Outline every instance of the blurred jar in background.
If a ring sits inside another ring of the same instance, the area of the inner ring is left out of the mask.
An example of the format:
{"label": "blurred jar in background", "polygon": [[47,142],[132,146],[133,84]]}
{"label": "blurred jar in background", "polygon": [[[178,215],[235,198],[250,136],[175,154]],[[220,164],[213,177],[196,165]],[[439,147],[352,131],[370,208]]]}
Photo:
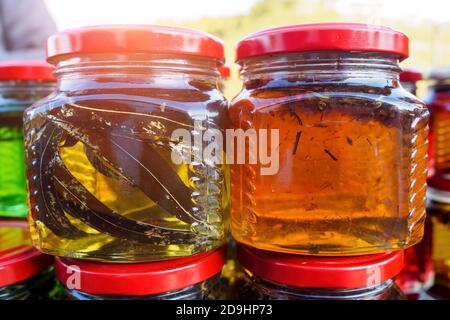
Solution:
{"label": "blurred jar in background", "polygon": [[255,299],[260,300],[404,300],[404,296],[393,280],[403,267],[403,251],[370,255],[349,257],[322,257],[304,256],[263,251],[238,244],[238,260],[244,269],[247,276],[247,282],[240,287],[240,299],[251,300]]}
{"label": "blurred jar in background", "polygon": [[403,88],[415,95],[416,95],[417,87],[417,82],[422,80],[423,76],[421,72],[413,70],[414,69],[405,69],[404,71],[400,73],[400,81]]}
{"label": "blurred jar in background", "polygon": [[55,282],[53,270],[53,257],[42,254],[32,247],[27,223],[22,221],[14,220],[0,220],[0,300],[6,300],[45,299],[49,298],[55,287]]}
{"label": "blurred jar in background", "polygon": [[438,202],[449,202],[450,196],[450,68],[437,68],[431,71],[429,79],[431,83],[426,101],[430,112],[429,131],[429,156],[428,189],[427,194],[428,198]]}
{"label": "blurred jar in background", "polygon": [[435,272],[435,280],[436,284],[450,288],[450,199],[445,203],[441,202],[429,201],[428,211],[431,216],[433,227],[433,254],[432,252]]}
{"label": "blurred jar in background", "polygon": [[7,62],[0,62],[0,216],[15,217],[26,217],[28,209],[26,202],[26,182],[23,134],[23,116],[24,110],[38,100],[50,94],[54,90],[55,81],[53,74],[53,67],[43,61],[11,61]]}
{"label": "blurred jar in background", "polygon": [[229,79],[231,72],[231,70],[229,66],[227,65],[223,65],[218,68],[218,69],[220,73],[221,79],[219,83],[219,88],[221,92],[223,92],[225,88],[225,84],[224,84],[227,79]]}

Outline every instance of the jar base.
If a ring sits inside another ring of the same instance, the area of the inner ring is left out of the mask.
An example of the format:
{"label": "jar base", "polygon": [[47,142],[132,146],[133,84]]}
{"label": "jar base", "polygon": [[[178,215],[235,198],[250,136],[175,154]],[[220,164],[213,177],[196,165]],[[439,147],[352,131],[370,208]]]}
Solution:
{"label": "jar base", "polygon": [[106,252],[100,248],[96,250],[88,251],[89,247],[85,247],[84,251],[72,249],[66,250],[59,247],[57,249],[46,246],[42,246],[38,243],[34,243],[34,246],[43,253],[50,255],[69,258],[102,262],[107,263],[140,263],[173,259],[188,256],[216,249],[220,247],[223,243],[219,242],[207,245],[195,246],[187,246],[189,245],[175,246],[180,248],[175,248],[168,246],[164,248],[154,248],[154,246],[146,245],[138,245],[134,251],[130,243],[124,240],[119,242],[127,243],[129,245],[121,249],[123,250],[117,250]]}

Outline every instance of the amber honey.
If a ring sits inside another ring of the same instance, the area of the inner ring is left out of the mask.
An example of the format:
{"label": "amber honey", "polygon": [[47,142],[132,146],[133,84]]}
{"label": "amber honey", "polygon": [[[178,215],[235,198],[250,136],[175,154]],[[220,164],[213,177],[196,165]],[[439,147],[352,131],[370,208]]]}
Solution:
{"label": "amber honey", "polygon": [[[317,255],[354,255],[374,253],[406,248],[420,241],[423,235],[425,212],[425,194],[428,123],[428,112],[423,103],[400,86],[398,56],[383,53],[367,52],[326,51],[320,41],[330,31],[329,41],[339,41],[330,34],[340,33],[350,43],[353,24],[318,24],[293,26],[269,30],[249,36],[238,44],[238,62],[242,65],[243,89],[233,101],[230,110],[230,118],[235,128],[279,130],[279,143],[275,150],[279,156],[279,171],[272,175],[261,175],[261,164],[234,165],[232,171],[232,234],[237,241],[260,249],[290,253]],[[294,40],[310,35],[307,46]],[[382,29],[383,37],[393,31]],[[323,51],[313,51],[315,44]],[[275,49],[266,43],[276,43]],[[358,26],[358,33],[365,26]]]}
{"label": "amber honey", "polygon": [[[421,159],[426,158],[426,144],[427,136],[425,112],[415,128],[401,127],[407,116],[397,113],[392,121],[399,126],[387,125],[380,119],[364,119],[372,111],[370,105],[356,110],[359,104],[356,98],[332,98],[322,104],[329,110],[313,113],[310,107],[322,102],[315,97],[303,100],[301,93],[296,95],[297,103],[287,104],[277,104],[275,100],[284,98],[275,93],[278,99],[273,99],[273,106],[250,106],[250,100],[242,102],[238,107],[252,112],[241,114],[238,123],[243,123],[246,116],[251,117],[251,126],[255,128],[278,128],[280,135],[280,171],[274,176],[260,176],[258,165],[243,165],[232,177],[235,185],[239,185],[241,189],[233,189],[233,217],[234,235],[239,241],[269,249],[277,248],[282,251],[299,251],[319,255],[323,250],[340,252],[349,250],[353,253],[363,252],[372,247],[377,251],[399,248],[417,242],[421,237],[420,225],[412,234],[408,229],[408,223],[421,224],[425,205],[423,201],[426,163]],[[416,141],[415,145],[408,144],[407,141]]]}

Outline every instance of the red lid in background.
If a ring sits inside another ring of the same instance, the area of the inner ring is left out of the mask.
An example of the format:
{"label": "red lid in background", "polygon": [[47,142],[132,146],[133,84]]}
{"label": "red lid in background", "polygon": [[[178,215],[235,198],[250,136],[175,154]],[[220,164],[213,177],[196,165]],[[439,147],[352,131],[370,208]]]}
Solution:
{"label": "red lid in background", "polygon": [[[450,202],[450,198],[448,198],[450,190],[450,180],[445,177],[442,177],[442,175],[437,175],[433,167],[432,171],[427,179],[428,191],[428,195],[427,193],[428,198],[432,198],[430,194],[434,197],[438,196],[441,202]],[[430,107],[435,109],[440,107],[434,104]],[[438,195],[441,194],[441,196]],[[438,110],[441,111],[443,110]]]}
{"label": "red lid in background", "polygon": [[404,34],[387,27],[366,24],[350,23],[319,23],[317,24],[304,24],[280,27],[269,29],[254,33],[241,40],[237,45],[237,60],[262,55],[286,52],[329,51],[358,51],[379,52],[397,54],[403,59],[407,58],[409,54],[409,42],[408,37]]}
{"label": "red lid in background", "polygon": [[42,254],[32,246],[28,229],[28,225],[25,221],[17,220],[0,220],[0,287],[11,285],[25,280],[39,273],[49,267],[53,264],[53,257]]}
{"label": "red lid in background", "polygon": [[403,265],[403,251],[379,254],[361,256],[341,257],[324,257],[306,256],[268,252],[255,249],[242,245],[238,245],[237,253],[239,262],[249,271],[263,279],[276,283],[295,287],[310,288],[351,289],[362,288],[375,285],[381,283],[398,275],[402,269]]}
{"label": "red lid in background", "polygon": [[218,68],[218,69],[222,78],[225,79],[229,78],[230,76],[231,71],[230,67],[226,65],[223,65]]}
{"label": "red lid in background", "polygon": [[55,77],[53,76],[54,67],[44,61],[26,60],[20,61],[8,61],[0,62],[0,80],[32,80],[51,81],[55,81]]}
{"label": "red lid in background", "polygon": [[147,53],[182,54],[207,57],[224,60],[224,49],[222,41],[216,37],[204,32],[188,29],[164,26],[150,25],[112,25],[110,26],[93,26],[67,30],[51,36],[47,42],[47,51],[48,61],[52,62],[61,56],[75,54],[110,53]]}
{"label": "red lid in background", "polygon": [[415,82],[419,81],[423,79],[423,76],[421,72],[415,70],[409,69],[405,69],[404,71],[400,73],[400,81],[403,82]]}
{"label": "red lid in background", "polygon": [[225,247],[220,249],[182,258],[147,263],[127,264],[118,264],[91,262],[73,259],[68,259],[56,258],[56,273],[59,280],[64,284],[75,272],[79,272],[80,278],[80,287],[78,291],[85,293],[102,295],[130,295],[137,296],[157,294],[174,291],[197,284],[210,278],[220,272],[225,261]]}

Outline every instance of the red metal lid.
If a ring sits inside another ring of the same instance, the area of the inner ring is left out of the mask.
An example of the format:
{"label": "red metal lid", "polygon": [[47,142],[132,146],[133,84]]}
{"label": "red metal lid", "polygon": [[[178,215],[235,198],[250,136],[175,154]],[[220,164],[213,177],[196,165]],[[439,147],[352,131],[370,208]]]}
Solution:
{"label": "red metal lid", "polygon": [[0,287],[11,285],[25,280],[39,273],[49,267],[53,264],[53,257],[39,253],[39,251],[32,247],[27,223],[20,220],[0,220]]}
{"label": "red metal lid", "polygon": [[252,34],[240,41],[237,45],[237,60],[262,55],[286,52],[329,51],[361,51],[389,53],[398,55],[403,59],[407,58],[409,54],[409,42],[408,37],[404,34],[387,27],[366,24],[350,23],[319,23],[317,24],[304,24],[280,27],[265,30]]}
{"label": "red metal lid", "polygon": [[220,73],[221,77],[225,79],[230,77],[231,70],[229,66],[225,65],[223,65],[218,68],[218,69]]}
{"label": "red metal lid", "polygon": [[403,251],[379,254],[361,256],[341,257],[324,257],[306,256],[286,254],[268,252],[246,247],[248,246],[238,245],[238,258],[241,264],[248,270],[254,274],[266,280],[276,283],[295,287],[310,288],[351,289],[362,288],[372,286],[381,283],[398,275],[402,269],[403,265]]}
{"label": "red metal lid", "polygon": [[421,72],[415,70],[409,69],[405,69],[404,71],[400,73],[400,81],[405,82],[415,82],[419,81],[423,79],[423,76]]}
{"label": "red metal lid", "polygon": [[19,61],[10,61],[0,62],[0,80],[32,80],[51,81],[55,81],[55,77],[53,76],[54,67],[44,61],[26,60]]}
{"label": "red metal lid", "polygon": [[112,25],[110,26],[98,26],[86,27],[64,31],[51,36],[48,40],[47,45],[47,51],[48,61],[53,63],[55,59],[65,55],[80,54],[105,53],[149,53],[180,54],[209,57],[220,60],[224,60],[224,50],[222,41],[214,36],[204,32],[189,29],[152,25]]}
{"label": "red metal lid", "polygon": [[73,259],[68,259],[56,258],[56,274],[61,283],[65,284],[73,278],[73,273],[79,273],[80,287],[75,289],[81,292],[92,294],[115,295],[130,295],[137,296],[157,294],[161,293],[174,291],[199,283],[208,279],[220,272],[223,266],[225,259],[225,248],[199,254],[188,257],[176,259],[146,263],[128,264],[118,264],[91,262]]}

